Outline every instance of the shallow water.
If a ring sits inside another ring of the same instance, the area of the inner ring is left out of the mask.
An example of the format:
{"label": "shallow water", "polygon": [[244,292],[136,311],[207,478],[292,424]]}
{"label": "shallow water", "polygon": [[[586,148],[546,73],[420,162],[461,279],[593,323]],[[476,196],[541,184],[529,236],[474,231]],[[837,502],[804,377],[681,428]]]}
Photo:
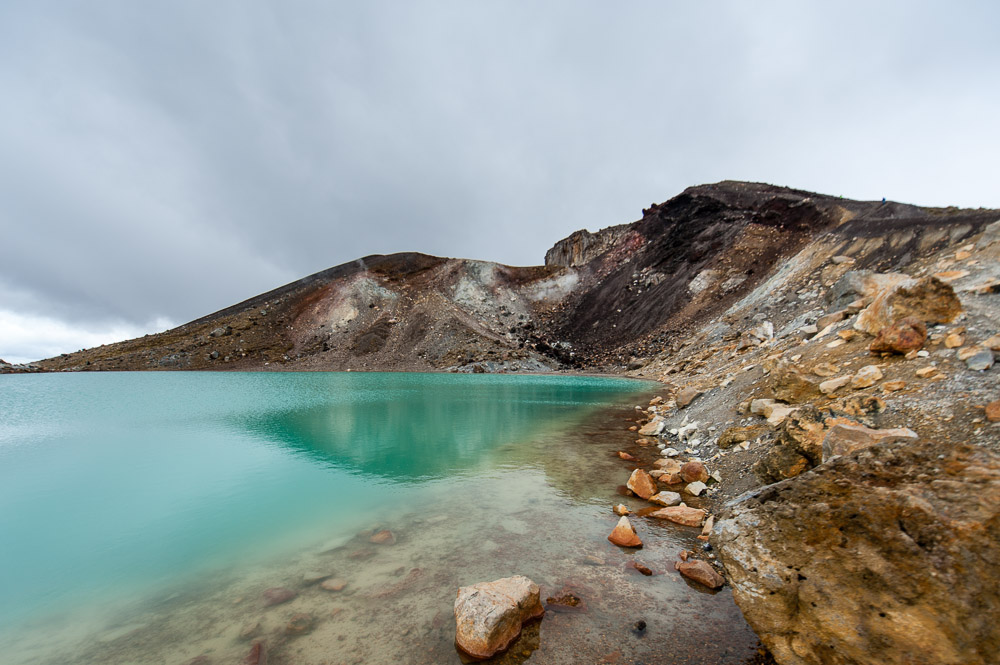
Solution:
{"label": "shallow water", "polygon": [[[531,576],[548,596],[567,586],[585,602],[583,611],[561,612],[553,607],[502,660],[545,663],[612,662],[741,663],[756,643],[725,590],[709,594],[683,581],[671,568],[677,551],[699,546],[696,529],[640,521],[640,534],[650,547],[631,553],[605,541],[617,518],[609,510],[630,470],[613,452],[634,445],[625,420],[651,386],[625,380],[482,375],[319,373],[124,373],[0,376],[0,652],[4,663],[190,663],[239,663],[255,638],[266,641],[270,663],[456,663],[452,606],[458,586],[515,574]],[[290,602],[266,607],[264,590],[281,586],[298,593]],[[347,586],[335,593],[309,581],[324,574],[343,579]],[[393,531],[395,545],[372,544],[368,536],[380,528]],[[307,614],[312,625],[300,634],[287,627],[296,614]],[[647,578],[624,565],[634,557],[659,574]],[[631,630],[640,618],[648,623],[645,632]]]}

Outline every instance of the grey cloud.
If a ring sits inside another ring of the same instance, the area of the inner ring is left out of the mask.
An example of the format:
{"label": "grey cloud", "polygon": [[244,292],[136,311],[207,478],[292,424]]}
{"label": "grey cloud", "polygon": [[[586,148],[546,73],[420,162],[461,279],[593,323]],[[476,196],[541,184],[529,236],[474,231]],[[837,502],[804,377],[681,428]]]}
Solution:
{"label": "grey cloud", "polygon": [[74,322],[188,320],[299,277],[366,254],[410,250],[536,265],[552,242],[583,226],[591,229],[637,219],[641,208],[694,184],[730,178],[760,180],[859,198],[889,198],[933,205],[999,206],[991,158],[1000,146],[995,125],[1000,99],[995,80],[1000,51],[993,34],[1000,11],[991,1],[914,7],[912,3],[763,3],[449,2],[212,2],[137,3],[98,1],[74,3],[7,2],[0,9],[0,225],[3,238],[0,308]]}

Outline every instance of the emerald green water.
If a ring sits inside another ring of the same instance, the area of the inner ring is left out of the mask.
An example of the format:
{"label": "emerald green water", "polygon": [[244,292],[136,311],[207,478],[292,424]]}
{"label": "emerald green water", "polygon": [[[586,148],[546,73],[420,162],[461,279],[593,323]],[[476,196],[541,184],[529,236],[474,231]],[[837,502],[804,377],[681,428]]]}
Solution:
{"label": "emerald green water", "polygon": [[[520,572],[546,579],[549,564],[568,565],[557,553],[573,538],[612,557],[620,554],[600,541],[609,529],[608,509],[620,478],[596,482],[594,476],[621,473],[620,462],[609,457],[629,433],[603,444],[595,462],[586,461],[604,430],[586,425],[599,409],[624,409],[649,391],[649,385],[625,380],[572,377],[364,373],[119,373],[0,376],[0,641],[8,663],[122,662],[183,663],[205,653],[227,663],[245,650],[237,635],[242,624],[258,617],[275,648],[272,662],[318,662],[349,635],[353,638],[382,621],[390,633],[405,614],[419,632],[440,619],[459,585]],[[302,575],[312,570],[350,576],[351,586],[341,597],[304,585]],[[291,645],[283,627],[293,607],[320,619],[320,627]],[[377,590],[402,581],[425,587],[394,614]],[[265,609],[258,595],[270,586],[288,586],[301,594],[292,604]],[[390,526],[400,539],[396,546],[373,549],[357,532]],[[447,629],[425,647],[432,663],[447,655]],[[381,662],[391,654],[373,650],[367,662]],[[365,618],[375,604],[381,611]]]}

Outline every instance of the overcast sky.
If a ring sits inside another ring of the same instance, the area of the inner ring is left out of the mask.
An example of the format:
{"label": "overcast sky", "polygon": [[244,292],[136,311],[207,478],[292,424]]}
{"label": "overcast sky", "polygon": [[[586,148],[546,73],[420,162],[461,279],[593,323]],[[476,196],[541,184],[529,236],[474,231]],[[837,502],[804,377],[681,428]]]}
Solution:
{"label": "overcast sky", "polygon": [[530,265],[541,263],[546,249],[572,231],[634,221],[646,205],[671,198],[689,185],[732,179],[764,181],[859,199],[887,198],[920,204],[1000,207],[1000,2],[765,2],[449,1],[79,1],[4,0],[0,13],[0,359],[28,361],[177,325],[311,273],[367,254],[412,251]]}

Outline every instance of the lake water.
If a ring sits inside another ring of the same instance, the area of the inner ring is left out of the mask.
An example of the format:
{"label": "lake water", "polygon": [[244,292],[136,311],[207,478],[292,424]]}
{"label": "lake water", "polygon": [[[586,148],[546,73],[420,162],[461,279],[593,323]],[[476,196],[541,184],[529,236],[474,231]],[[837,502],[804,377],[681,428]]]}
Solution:
{"label": "lake water", "polygon": [[[112,373],[0,376],[0,661],[13,664],[122,663],[135,664],[240,663],[254,640],[265,640],[270,663],[457,663],[451,607],[458,586],[521,573],[541,584],[544,597],[567,587],[584,600],[583,611],[551,611],[503,658],[503,662],[641,662],[669,645],[674,663],[743,663],[756,643],[726,591],[711,594],[686,583],[671,570],[677,551],[698,547],[697,529],[642,523],[648,553],[622,551],[605,540],[616,520],[609,506],[625,499],[614,493],[630,472],[614,451],[636,448],[628,427],[633,405],[649,397],[654,385],[624,380],[577,377],[363,373]],[[278,586],[298,594],[288,602],[268,606],[265,591]],[[328,591],[314,580],[328,574],[347,583],[341,591]],[[645,577],[626,566],[634,557],[661,574]],[[371,543],[372,533],[391,529],[394,544]],[[640,618],[648,623],[645,632],[632,630]]]}

